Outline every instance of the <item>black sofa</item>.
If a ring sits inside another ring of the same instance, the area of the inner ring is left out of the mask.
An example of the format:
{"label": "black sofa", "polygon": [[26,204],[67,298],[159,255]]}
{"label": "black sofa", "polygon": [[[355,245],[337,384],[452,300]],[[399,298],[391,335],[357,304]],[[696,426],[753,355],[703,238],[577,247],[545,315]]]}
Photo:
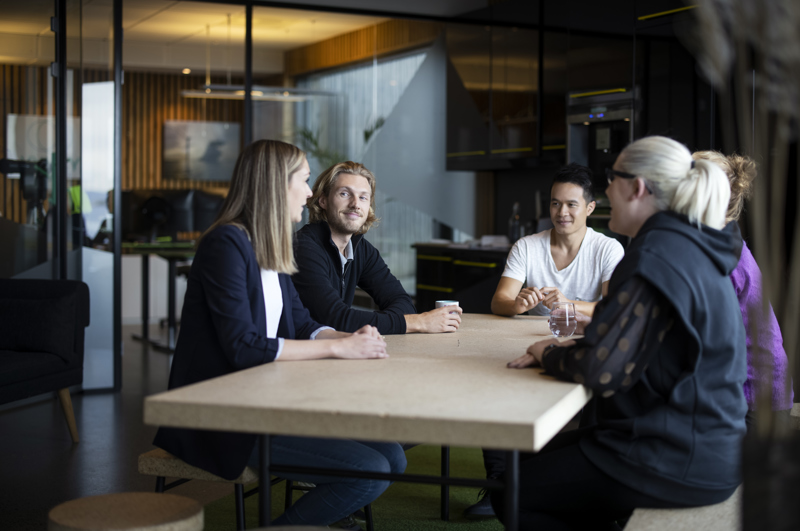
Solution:
{"label": "black sofa", "polygon": [[75,281],[12,279],[0,279],[0,384],[0,405],[49,392],[57,391],[74,443],[79,441],[69,390],[70,386],[81,384],[83,379],[84,341],[85,327],[89,325],[89,291],[86,283]]}

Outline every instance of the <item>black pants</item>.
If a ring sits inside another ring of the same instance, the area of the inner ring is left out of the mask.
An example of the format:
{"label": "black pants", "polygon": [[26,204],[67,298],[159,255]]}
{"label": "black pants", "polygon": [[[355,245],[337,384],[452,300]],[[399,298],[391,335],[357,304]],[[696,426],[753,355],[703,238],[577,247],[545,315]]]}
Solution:
{"label": "black pants", "polygon": [[[498,479],[505,471],[505,467],[506,451],[487,449],[482,449],[484,464],[487,476],[487,479]],[[591,415],[587,415],[586,411],[594,402],[590,402],[581,411],[562,428],[561,432],[571,431],[586,426],[586,428],[592,424],[585,424],[585,419],[594,417]]]}
{"label": "black pants", "polygon": [[[677,504],[656,499],[623,485],[601,471],[588,460],[578,446],[578,441],[587,435],[591,427],[559,433],[552,441],[536,454],[520,454],[519,527],[523,530],[545,530],[549,531],[570,530],[606,530],[619,529],[615,521],[627,518],[636,507],[661,508],[677,507]],[[496,515],[504,522],[504,491],[492,491],[491,500]]]}

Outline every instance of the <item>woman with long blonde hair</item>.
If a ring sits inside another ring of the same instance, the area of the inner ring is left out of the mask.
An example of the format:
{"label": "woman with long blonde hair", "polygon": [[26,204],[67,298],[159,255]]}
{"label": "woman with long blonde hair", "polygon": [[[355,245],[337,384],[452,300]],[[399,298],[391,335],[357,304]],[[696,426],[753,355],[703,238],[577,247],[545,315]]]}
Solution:
{"label": "woman with long blonde hair", "polygon": [[[316,323],[300,301],[289,275],[296,271],[292,249],[292,223],[300,221],[304,207],[312,192],[308,186],[309,167],[304,153],[294,146],[279,141],[260,140],[246,147],[237,160],[230,189],[216,221],[200,239],[188,281],[182,314],[182,325],[170,374],[169,389],[175,388],[268,363],[327,358],[374,359],[387,358],[386,345],[374,327],[365,326],[350,335]],[[271,459],[274,464],[403,473],[406,463],[400,444],[276,436],[271,441]],[[238,477],[247,465],[257,466],[257,435],[171,428],[160,428],[153,443],[192,465],[229,480]],[[317,486],[301,498],[273,523],[280,525],[325,525],[338,521],[377,498],[390,484],[384,481],[331,478],[313,478]]]}

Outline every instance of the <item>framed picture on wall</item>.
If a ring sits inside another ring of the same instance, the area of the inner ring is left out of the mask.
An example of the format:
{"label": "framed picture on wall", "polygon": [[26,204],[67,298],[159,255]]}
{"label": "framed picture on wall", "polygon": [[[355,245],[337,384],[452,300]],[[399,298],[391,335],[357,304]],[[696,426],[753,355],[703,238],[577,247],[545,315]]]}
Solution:
{"label": "framed picture on wall", "polygon": [[175,120],[164,121],[163,141],[163,178],[168,179],[187,179],[205,181],[227,181],[231,179],[237,157],[240,150],[240,124],[231,122],[187,121]]}

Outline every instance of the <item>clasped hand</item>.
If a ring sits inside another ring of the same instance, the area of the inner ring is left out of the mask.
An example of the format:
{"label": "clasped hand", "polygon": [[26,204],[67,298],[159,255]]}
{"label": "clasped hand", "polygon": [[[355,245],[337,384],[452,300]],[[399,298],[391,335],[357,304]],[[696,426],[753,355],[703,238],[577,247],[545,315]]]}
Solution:
{"label": "clasped hand", "polygon": [[515,299],[514,303],[518,314],[525,312],[537,306],[541,302],[546,308],[550,309],[555,302],[564,302],[569,301],[557,287],[544,287],[540,288],[532,287],[527,287],[522,289]]}
{"label": "clasped hand", "polygon": [[559,346],[571,346],[575,344],[574,340],[565,341],[560,343],[556,340],[552,339],[546,339],[530,345],[524,355],[506,364],[508,368],[520,369],[530,367],[541,366],[544,350],[549,346],[555,343]]}
{"label": "clasped hand", "polygon": [[358,359],[387,358],[386,343],[376,327],[369,325],[365,325],[354,333],[339,340],[339,348],[336,357],[347,359]]}

